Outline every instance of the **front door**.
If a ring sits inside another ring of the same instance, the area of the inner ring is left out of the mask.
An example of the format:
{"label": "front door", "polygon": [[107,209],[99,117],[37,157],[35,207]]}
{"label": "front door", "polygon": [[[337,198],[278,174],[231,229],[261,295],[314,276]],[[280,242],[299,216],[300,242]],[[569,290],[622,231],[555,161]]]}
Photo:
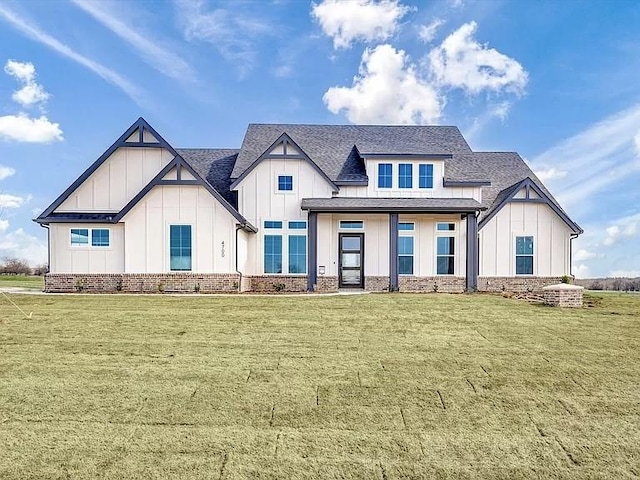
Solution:
{"label": "front door", "polygon": [[339,233],[339,288],[364,288],[364,233]]}

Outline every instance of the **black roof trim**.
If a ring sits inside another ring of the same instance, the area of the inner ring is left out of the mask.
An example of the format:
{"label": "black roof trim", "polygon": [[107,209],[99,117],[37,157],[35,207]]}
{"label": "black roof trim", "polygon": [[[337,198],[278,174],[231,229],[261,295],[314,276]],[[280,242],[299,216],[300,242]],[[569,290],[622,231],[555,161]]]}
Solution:
{"label": "black roof trim", "polygon": [[[177,153],[169,143],[164,140],[148,123],[144,118],[140,117],[91,165],[35,220],[39,223],[44,223],[38,220],[42,220],[47,217],[57,208],[93,173],[120,147],[139,147],[143,145],[149,148],[165,148],[175,156]],[[145,144],[141,142],[125,142],[137,129],[140,133],[141,138],[143,129],[147,129],[158,141]]]}
{"label": "black roof trim", "polygon": [[[503,190],[511,190],[491,212],[479,222],[478,227],[480,229],[484,227],[507,203],[514,201],[520,202],[543,203],[547,204],[571,229],[575,234],[582,234],[584,231],[579,225],[572,221],[548,195],[529,177]],[[514,198],[514,195],[525,187],[528,193],[531,189],[537,194],[539,198],[528,198],[522,199]]]}
{"label": "black roof trim", "polygon": [[[301,157],[305,160],[309,162],[314,169],[332,186],[334,193],[339,192],[339,187],[328,176],[304,151],[286,132],[284,132],[250,165],[250,166],[244,170],[240,176],[230,185],[230,189],[235,189],[239,183],[265,159],[270,158],[282,159],[293,158],[297,159]],[[285,154],[271,154],[270,152],[281,142],[285,142]],[[292,144],[299,153],[294,155],[287,155],[286,150],[287,143]]]}
{"label": "black roof trim", "polygon": [[[127,204],[114,218],[115,222],[119,222],[140,200],[150,192],[153,187],[160,185],[199,185],[205,188],[212,196],[217,199],[228,212],[248,231],[257,232],[257,229],[252,225],[219,193],[207,182],[177,153],[175,158],[170,162],[132,199]],[[184,180],[180,179],[180,172],[177,180],[163,180],[163,177],[167,175],[173,168],[177,168],[179,173],[181,168],[185,169],[197,180]]]}
{"label": "black roof trim", "polygon": [[45,218],[40,218],[34,219],[35,222],[40,224],[59,223],[117,223],[112,220],[116,217],[117,212],[99,213],[90,213],[68,212],[61,212],[59,213],[54,213]]}
{"label": "black roof trim", "polygon": [[416,213],[474,213],[487,209],[474,199],[438,198],[402,198],[334,197],[332,198],[303,198],[301,204],[301,209],[316,212],[382,213],[391,212]]}

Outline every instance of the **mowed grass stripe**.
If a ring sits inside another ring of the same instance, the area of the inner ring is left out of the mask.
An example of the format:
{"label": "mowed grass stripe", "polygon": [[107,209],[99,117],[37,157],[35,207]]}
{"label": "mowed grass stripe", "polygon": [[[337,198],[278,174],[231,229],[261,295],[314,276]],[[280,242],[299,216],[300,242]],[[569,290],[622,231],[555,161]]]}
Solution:
{"label": "mowed grass stripe", "polygon": [[0,302],[0,478],[386,478],[632,478],[639,475],[640,441],[640,296],[611,294],[590,297],[584,309],[563,310],[490,295],[423,295],[387,294],[337,297],[97,296],[11,296],[20,307],[35,314],[28,320],[8,302]]}

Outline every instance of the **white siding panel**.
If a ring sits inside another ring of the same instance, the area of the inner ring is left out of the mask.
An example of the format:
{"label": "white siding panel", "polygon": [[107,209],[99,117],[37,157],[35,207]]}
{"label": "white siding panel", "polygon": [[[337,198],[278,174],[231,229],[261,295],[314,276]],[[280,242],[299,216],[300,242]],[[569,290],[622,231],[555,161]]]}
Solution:
{"label": "white siding panel", "polygon": [[195,273],[235,273],[235,229],[236,219],[202,187],[190,186],[156,186],[123,218],[126,228],[126,272],[131,273],[161,273],[170,271],[169,252],[169,226],[173,224],[192,224],[192,268]]}
{"label": "white siding panel", "polygon": [[505,205],[480,231],[480,276],[515,276],[515,236],[534,236],[534,276],[561,276],[569,273],[569,247],[571,230],[555,213],[548,205],[541,203],[512,202]]}
{"label": "white siding panel", "polygon": [[[124,271],[124,224],[52,224],[50,227],[51,273],[120,273]],[[110,232],[110,247],[83,247],[71,246],[70,235],[70,228],[108,228]]]}
{"label": "white siding panel", "polygon": [[94,172],[57,208],[55,212],[76,211],[102,211],[106,212],[119,211],[146,185],[157,175],[160,170],[172,160],[173,156],[166,149],[152,148],[127,148],[123,147],[118,149]]}

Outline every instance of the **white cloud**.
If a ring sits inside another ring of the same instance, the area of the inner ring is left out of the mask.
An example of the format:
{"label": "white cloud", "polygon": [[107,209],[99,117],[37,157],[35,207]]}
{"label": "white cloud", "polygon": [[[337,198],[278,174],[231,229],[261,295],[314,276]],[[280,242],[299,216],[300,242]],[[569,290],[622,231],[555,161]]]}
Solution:
{"label": "white cloud", "polygon": [[590,259],[595,258],[598,256],[596,253],[587,251],[586,249],[580,249],[575,252],[573,256],[573,260],[577,262],[584,261]]}
{"label": "white cloud", "polygon": [[589,278],[590,276],[590,270],[588,266],[583,264],[579,264],[577,265],[573,265],[572,271],[573,275],[577,278]]}
{"label": "white cloud", "polygon": [[7,194],[0,194],[0,208],[18,208],[22,206],[26,202],[28,202],[29,198],[25,198],[13,195]]}
{"label": "white cloud", "polygon": [[31,118],[24,114],[10,115],[0,116],[0,139],[12,140],[17,141],[33,143],[44,143],[63,140],[63,133],[58,123],[51,122],[47,117],[43,115],[38,118]]}
{"label": "white cloud", "polygon": [[18,82],[22,84],[22,87],[13,93],[12,98],[14,101],[25,107],[32,106],[46,101],[50,96],[41,85],[36,82],[36,73],[34,65],[29,62],[20,62],[12,60],[8,60],[4,68],[5,73],[14,77]]}
{"label": "white cloud", "polygon": [[1,165],[0,166],[0,180],[6,179],[7,178],[15,174],[15,169],[12,168],[7,166]]}
{"label": "white cloud", "polygon": [[361,40],[366,42],[385,41],[394,34],[400,21],[411,9],[403,5],[397,0],[325,0],[318,4],[312,3],[312,17],[319,23],[322,30],[325,34],[333,38],[334,49],[349,48],[354,41]]}
{"label": "white cloud", "polygon": [[143,93],[140,90],[119,74],[97,62],[80,54],[50,35],[21,17],[4,5],[0,5],[0,19],[2,17],[17,29],[29,37],[90,70],[108,82],[118,87],[136,103],[140,104],[144,97]]}
{"label": "white cloud", "polygon": [[254,66],[258,54],[257,46],[258,42],[263,41],[266,36],[273,35],[274,26],[258,17],[246,8],[242,9],[242,3],[234,3],[232,9],[217,8],[212,10],[208,10],[203,0],[174,0],[180,24],[184,38],[188,41],[201,41],[209,43],[217,49],[221,56],[238,68],[241,76],[246,75]]}
{"label": "white cloud", "polygon": [[421,40],[425,43],[430,43],[435,37],[439,28],[446,22],[439,18],[435,18],[431,23],[427,25],[423,25],[419,26],[419,31],[418,33]]}
{"label": "white cloud", "polygon": [[443,87],[459,88],[471,94],[477,94],[485,90],[497,92],[505,91],[519,94],[523,92],[528,80],[528,75],[520,63],[494,49],[479,43],[473,38],[477,25],[474,21],[463,25],[447,37],[441,45],[431,50],[429,54],[430,66],[434,80]]}
{"label": "white cloud", "polygon": [[557,168],[553,167],[547,167],[544,169],[537,169],[533,171],[539,179],[543,182],[548,182],[546,181],[552,180],[561,179],[567,176],[568,172],[565,170],[561,170]]}
{"label": "white cloud", "polygon": [[405,52],[385,44],[372,49],[366,49],[362,57],[359,73],[354,79],[352,87],[331,87],[322,98],[329,109],[334,115],[344,110],[349,121],[356,123],[422,124],[435,122],[441,114],[440,100],[432,87],[417,76],[415,66],[409,62]]}
{"label": "white cloud", "polygon": [[632,238],[640,235],[640,213],[621,218],[614,221],[613,224],[606,228],[606,236],[603,241],[603,244],[607,246],[611,246],[626,238]]}
{"label": "white cloud", "polygon": [[45,263],[48,255],[47,246],[45,241],[37,237],[27,234],[21,227],[17,230],[0,234],[0,258],[7,257],[13,257],[23,259],[33,266]]}
{"label": "white cloud", "polygon": [[559,170],[568,172],[566,176],[560,180],[558,187],[563,192],[557,197],[563,205],[573,205],[586,211],[591,209],[593,200],[601,201],[602,197],[598,194],[604,191],[612,185],[637,178],[640,171],[640,162],[635,151],[637,134],[640,123],[640,103],[626,110],[617,113],[589,126],[581,132],[561,142],[545,151],[533,159],[531,164],[534,171],[553,166]]}
{"label": "white cloud", "polygon": [[195,75],[190,65],[177,54],[171,51],[167,45],[163,45],[142,35],[139,26],[128,24],[122,19],[127,18],[122,15],[122,4],[102,1],[86,0],[70,0],[77,6],[125,41],[151,66],[163,74],[172,78],[182,80],[192,80]]}
{"label": "white cloud", "polygon": [[0,232],[2,232],[6,231],[9,227],[9,222],[8,220],[0,219]]}
{"label": "white cloud", "polygon": [[640,132],[639,130],[634,139],[634,141],[635,145],[637,154],[640,156]]}
{"label": "white cloud", "polygon": [[610,277],[619,278],[631,278],[640,277],[640,270],[614,270],[609,272],[608,276]]}

